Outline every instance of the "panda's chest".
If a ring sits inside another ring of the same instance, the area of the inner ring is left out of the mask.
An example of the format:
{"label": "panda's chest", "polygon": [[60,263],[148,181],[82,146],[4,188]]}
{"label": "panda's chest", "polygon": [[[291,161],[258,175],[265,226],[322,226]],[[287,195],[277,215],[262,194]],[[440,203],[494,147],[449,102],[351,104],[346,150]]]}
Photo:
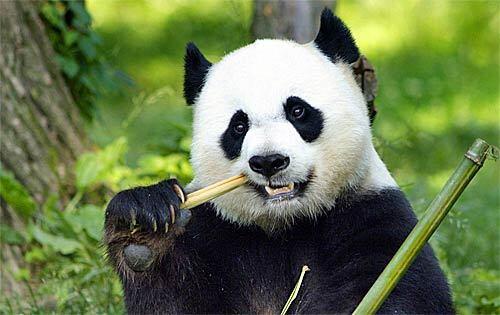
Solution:
{"label": "panda's chest", "polygon": [[[298,240],[290,241],[266,239],[255,237],[235,241],[231,257],[226,258],[229,263],[224,281],[228,290],[232,291],[230,304],[234,306],[236,312],[243,313],[275,314],[280,313],[299,278],[302,266],[306,265],[313,270],[317,267],[317,244],[310,240]],[[295,306],[306,301],[301,301],[305,293],[311,290],[310,280],[314,278],[310,273],[305,276]]]}

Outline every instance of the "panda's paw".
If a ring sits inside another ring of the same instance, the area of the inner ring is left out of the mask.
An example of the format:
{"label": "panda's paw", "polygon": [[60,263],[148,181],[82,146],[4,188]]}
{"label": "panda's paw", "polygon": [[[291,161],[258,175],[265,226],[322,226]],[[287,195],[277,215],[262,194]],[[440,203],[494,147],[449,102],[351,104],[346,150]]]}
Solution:
{"label": "panda's paw", "polygon": [[174,240],[175,236],[184,232],[185,227],[190,219],[192,213],[188,210],[180,210],[179,206],[185,199],[185,193],[176,179],[170,179],[151,186],[134,188],[120,192],[111,200],[106,210],[105,227],[105,243],[107,244],[109,256],[119,267],[123,261],[134,271],[142,271],[150,267],[154,261],[168,249]]}
{"label": "panda's paw", "polygon": [[168,179],[151,186],[139,187],[119,192],[110,202],[106,210],[106,227],[111,226],[118,230],[128,230],[133,234],[137,232],[156,233],[166,233],[184,228],[188,222],[190,217],[190,211],[179,209],[180,204],[185,201],[185,193],[181,186],[176,179]]}

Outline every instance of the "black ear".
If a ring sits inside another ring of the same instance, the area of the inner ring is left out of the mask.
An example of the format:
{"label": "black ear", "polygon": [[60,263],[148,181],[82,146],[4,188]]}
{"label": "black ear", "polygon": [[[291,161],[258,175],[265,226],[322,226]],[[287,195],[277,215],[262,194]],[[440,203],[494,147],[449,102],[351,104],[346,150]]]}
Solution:
{"label": "black ear", "polygon": [[332,13],[330,9],[325,8],[322,12],[319,32],[314,42],[321,51],[324,54],[330,58],[333,63],[339,60],[349,63],[355,62],[360,56],[358,48],[349,30],[340,18],[339,18]]}
{"label": "black ear", "polygon": [[184,68],[185,72],[184,77],[184,96],[186,101],[189,105],[193,105],[197,96],[201,91],[205,82],[206,76],[212,64],[206,59],[194,43],[191,42],[187,44],[185,57],[184,58]]}

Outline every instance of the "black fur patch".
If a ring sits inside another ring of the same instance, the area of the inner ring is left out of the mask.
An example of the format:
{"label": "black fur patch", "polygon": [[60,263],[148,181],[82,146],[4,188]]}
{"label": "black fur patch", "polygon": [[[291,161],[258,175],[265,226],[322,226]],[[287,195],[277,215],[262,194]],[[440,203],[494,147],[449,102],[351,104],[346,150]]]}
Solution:
{"label": "black fur patch", "polygon": [[195,45],[196,44],[189,42],[186,48],[186,53],[184,59],[185,64],[184,65],[185,72],[184,79],[184,96],[186,101],[189,105],[193,105],[197,97],[201,91],[203,87],[205,82],[206,76],[212,64],[206,59],[200,51]]}
{"label": "black fur patch", "polygon": [[[284,105],[284,108],[287,120],[291,122],[302,138],[307,142],[311,142],[317,139],[321,133],[323,128],[324,122],[323,116],[321,111],[313,107],[306,102],[302,99],[295,96],[289,97]],[[297,107],[301,107],[304,109],[303,116],[299,118],[294,117],[293,112]]]}
{"label": "black fur patch", "polygon": [[327,8],[325,8],[322,13],[321,18],[320,28],[315,41],[316,45],[322,52],[324,54],[329,57],[332,62],[337,62],[339,59],[348,63],[354,63],[360,56],[359,50],[349,30],[345,24]]}
{"label": "black fur patch", "polygon": [[[297,220],[293,227],[279,235],[268,235],[256,226],[243,227],[225,221],[218,216],[211,204],[205,204],[193,209],[193,216],[184,233],[175,240],[175,246],[164,248],[165,256],[148,271],[132,275],[120,274],[123,283],[128,313],[279,313],[293,288],[303,265],[308,265],[311,270],[305,277],[297,297],[289,310],[289,314],[300,314],[352,313],[368,290],[417,222],[409,204],[401,191],[393,189],[361,194],[353,193],[339,201],[336,206],[314,221],[306,219]],[[383,314],[448,314],[454,312],[447,283],[430,246],[426,245],[379,311]]]}
{"label": "black fur patch", "polygon": [[[230,122],[226,130],[221,137],[220,142],[221,146],[223,149],[226,157],[231,160],[239,156],[244,139],[249,127],[249,120],[247,114],[242,111],[243,110],[238,110],[232,117]],[[236,124],[242,124],[246,127],[242,133],[238,133],[235,129]]]}

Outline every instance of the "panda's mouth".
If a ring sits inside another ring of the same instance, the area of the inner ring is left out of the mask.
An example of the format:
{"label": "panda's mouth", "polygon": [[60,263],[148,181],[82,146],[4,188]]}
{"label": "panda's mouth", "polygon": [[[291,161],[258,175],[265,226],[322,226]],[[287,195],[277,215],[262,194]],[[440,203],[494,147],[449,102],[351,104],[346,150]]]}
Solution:
{"label": "panda's mouth", "polygon": [[303,182],[291,182],[284,186],[280,185],[273,185],[271,182],[267,185],[258,185],[253,183],[249,184],[254,187],[260,194],[264,198],[269,201],[280,201],[289,200],[298,197],[302,195],[309,181],[309,179]]}
{"label": "panda's mouth", "polygon": [[291,183],[286,186],[280,186],[276,187],[268,186],[264,186],[264,188],[267,193],[270,197],[276,197],[282,195],[287,195],[292,194],[295,190],[295,183]]}

